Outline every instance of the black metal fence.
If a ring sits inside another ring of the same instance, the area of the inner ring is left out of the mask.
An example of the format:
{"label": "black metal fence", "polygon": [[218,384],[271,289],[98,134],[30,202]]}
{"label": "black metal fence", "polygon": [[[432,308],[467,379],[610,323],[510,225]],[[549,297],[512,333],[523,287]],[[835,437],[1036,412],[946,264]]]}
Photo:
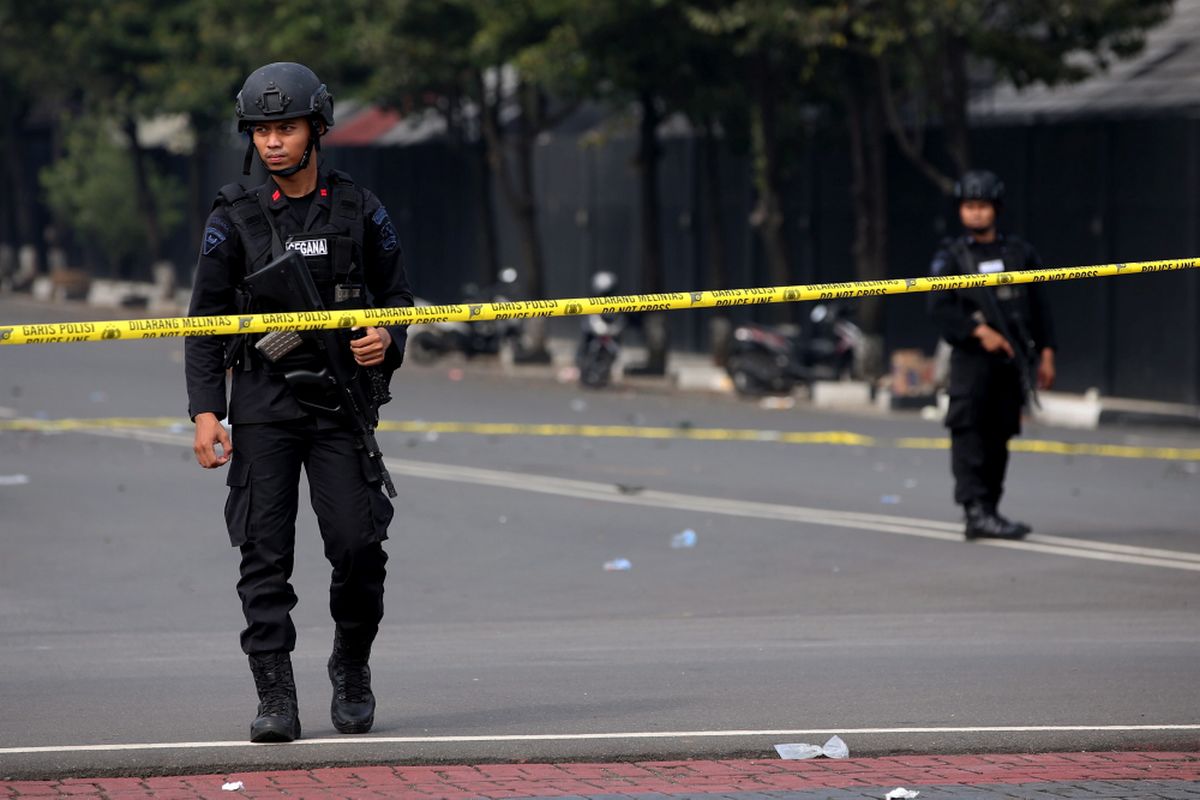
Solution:
{"label": "black metal fence", "polygon": [[[1177,117],[1000,125],[977,128],[972,137],[976,162],[1001,174],[1009,189],[1001,225],[1033,242],[1048,267],[1200,255],[1200,119]],[[1048,287],[1060,339],[1060,387],[1075,392],[1095,386],[1105,394],[1200,404],[1200,274],[1190,271],[1060,284]],[[619,274],[622,291],[640,291],[637,178],[632,137],[614,136],[586,147],[576,136],[549,136],[535,150],[538,211],[547,264],[546,289],[550,297],[587,294],[590,274],[602,268]],[[459,299],[464,283],[480,279],[483,243],[478,214],[478,159],[442,141],[403,147],[328,148],[322,156],[378,193],[399,230],[416,292],[434,302]],[[787,184],[787,236],[796,283],[853,280],[849,249],[853,223],[845,142],[821,136],[796,155],[797,168]],[[671,290],[710,288],[699,141],[687,137],[666,140],[661,168],[662,232],[666,287]],[[939,239],[955,229],[953,207],[896,152],[889,154],[889,274],[895,278],[923,275]],[[755,201],[747,157],[723,153],[720,160],[720,217],[725,236],[725,258],[731,287],[769,284],[761,245],[748,221]],[[888,350],[916,347],[931,353],[936,341],[921,295],[885,299],[885,343]],[[682,311],[669,315],[673,348],[707,350],[707,311]],[[517,227],[499,191],[494,191],[500,221],[501,265],[522,269]],[[241,150],[213,155],[202,194],[211,198],[219,185],[240,177]],[[171,245],[183,279],[190,277],[199,232],[196,221]],[[574,331],[576,320],[554,320],[558,331]]]}
{"label": "black metal fence", "polygon": [[[992,126],[974,132],[975,159],[1004,176],[1009,190],[1002,224],[1035,244],[1048,267],[1200,255],[1200,120],[1183,118]],[[1200,402],[1200,274],[1190,272],[1095,280],[1048,287],[1060,335],[1060,388],[1076,392],[1095,386],[1105,394],[1192,403]],[[541,230],[548,264],[546,287],[550,296],[586,295],[589,276],[599,268],[617,272],[626,291],[637,291],[639,270],[637,190],[633,140],[614,137],[601,146],[582,146],[574,138],[550,138],[538,147],[536,173]],[[398,220],[418,290],[439,301],[457,298],[461,284],[478,273],[481,241],[473,205],[474,162],[434,143],[401,149],[369,148],[331,152],[330,156],[377,190]],[[822,137],[806,148],[788,185],[788,239],[797,282],[852,280],[849,252],[852,224],[845,143]],[[669,290],[710,288],[699,143],[687,138],[666,141],[661,174],[663,249]],[[889,245],[891,277],[926,275],[933,248],[955,225],[953,207],[899,155],[892,153],[889,168]],[[747,159],[725,153],[721,160],[721,214],[731,286],[769,284],[759,240],[748,222],[754,201]],[[886,299],[886,348],[919,347],[930,353],[937,341],[920,295]],[[673,346],[696,350],[707,349],[706,310],[671,314]],[[503,264],[521,267],[516,227],[499,196]]]}

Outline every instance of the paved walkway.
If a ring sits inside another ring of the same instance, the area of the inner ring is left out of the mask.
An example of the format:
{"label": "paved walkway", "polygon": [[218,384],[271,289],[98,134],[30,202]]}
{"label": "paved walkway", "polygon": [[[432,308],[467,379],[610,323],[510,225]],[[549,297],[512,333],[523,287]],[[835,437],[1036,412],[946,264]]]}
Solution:
{"label": "paved walkway", "polygon": [[449,800],[538,798],[675,800],[733,798],[737,800],[881,800],[898,787],[919,792],[919,800],[996,800],[1006,798],[1058,800],[1082,798],[1200,800],[1200,753],[1131,752],[1127,753],[1068,753],[1029,755],[919,756],[806,761],[740,760],[621,763],[508,764],[437,766],[380,766],[170,777],[69,779],[53,781],[0,782],[0,798],[66,797],[117,800],[144,798],[172,800],[255,798],[445,798]]}

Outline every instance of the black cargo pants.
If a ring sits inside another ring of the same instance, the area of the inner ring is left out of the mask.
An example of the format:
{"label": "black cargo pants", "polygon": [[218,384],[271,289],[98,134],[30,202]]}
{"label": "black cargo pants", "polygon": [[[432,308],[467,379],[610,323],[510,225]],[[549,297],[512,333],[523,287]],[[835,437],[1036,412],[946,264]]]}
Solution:
{"label": "black cargo pants", "polygon": [[945,422],[951,433],[951,468],[955,480],[954,501],[963,506],[978,503],[995,507],[1002,496],[1009,456],[1008,443],[1011,438],[1020,433],[1023,398],[1020,376],[1013,364],[980,354],[963,355],[957,351],[952,355],[949,393],[949,407]]}
{"label": "black cargo pants", "polygon": [[298,599],[290,582],[294,561],[295,531],[301,465],[305,469],[326,555],[331,564],[330,609],[333,620],[351,638],[371,642],[382,618],[386,554],[382,547],[394,509],[379,487],[366,482],[363,457],[348,429],[319,425],[312,417],[277,423],[233,425],[233,450],[227,482],[229,489],[225,512],[231,543],[241,551],[240,577],[237,586],[247,626],[241,634],[241,646],[246,654],[294,650],[296,633],[290,614]]}

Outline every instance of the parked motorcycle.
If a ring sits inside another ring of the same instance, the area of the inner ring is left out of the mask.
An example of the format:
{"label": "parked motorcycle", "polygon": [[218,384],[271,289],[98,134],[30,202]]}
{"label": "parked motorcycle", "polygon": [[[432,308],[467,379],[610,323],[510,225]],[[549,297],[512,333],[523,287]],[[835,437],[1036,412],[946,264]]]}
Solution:
{"label": "parked motorcycle", "polygon": [[811,385],[815,380],[838,380],[851,378],[865,341],[861,329],[850,319],[848,307],[838,304],[827,305],[819,304],[812,309],[808,326],[802,328],[794,325],[769,326],[753,323],[740,324],[733,332],[726,368],[739,395],[755,395],[791,392],[797,384]]}
{"label": "parked motorcycle", "polygon": [[[514,344],[520,340],[522,320],[487,320],[476,322],[439,322],[414,325],[410,330],[406,352],[416,363],[429,364],[450,353],[461,353],[469,359],[474,357],[496,355],[506,342]],[[481,291],[476,284],[466,284],[462,291],[462,302],[507,302],[517,278],[516,269],[507,268],[501,271],[498,282],[487,291]],[[433,305],[422,298],[413,298],[416,306]]]}
{"label": "parked motorcycle", "polygon": [[[610,383],[614,366],[620,354],[620,337],[628,323],[624,314],[593,314],[585,317],[582,323],[582,337],[575,357],[581,385],[590,388],[602,388]],[[591,282],[592,296],[608,296],[616,293],[617,279],[615,274],[605,271],[594,274]]]}

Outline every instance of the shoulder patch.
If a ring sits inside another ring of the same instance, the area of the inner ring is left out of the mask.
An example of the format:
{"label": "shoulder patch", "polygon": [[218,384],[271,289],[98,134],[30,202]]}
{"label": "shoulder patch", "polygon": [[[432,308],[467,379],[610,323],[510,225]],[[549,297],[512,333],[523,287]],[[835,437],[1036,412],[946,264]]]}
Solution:
{"label": "shoulder patch", "polygon": [[392,253],[398,246],[398,236],[387,212],[385,207],[381,204],[372,216],[372,221],[377,227],[379,232],[380,244],[385,253]]}
{"label": "shoulder patch", "polygon": [[228,235],[227,222],[218,218],[212,218],[209,222],[204,233],[202,248],[202,255],[206,256],[211,254],[217,247],[227,239]]}

